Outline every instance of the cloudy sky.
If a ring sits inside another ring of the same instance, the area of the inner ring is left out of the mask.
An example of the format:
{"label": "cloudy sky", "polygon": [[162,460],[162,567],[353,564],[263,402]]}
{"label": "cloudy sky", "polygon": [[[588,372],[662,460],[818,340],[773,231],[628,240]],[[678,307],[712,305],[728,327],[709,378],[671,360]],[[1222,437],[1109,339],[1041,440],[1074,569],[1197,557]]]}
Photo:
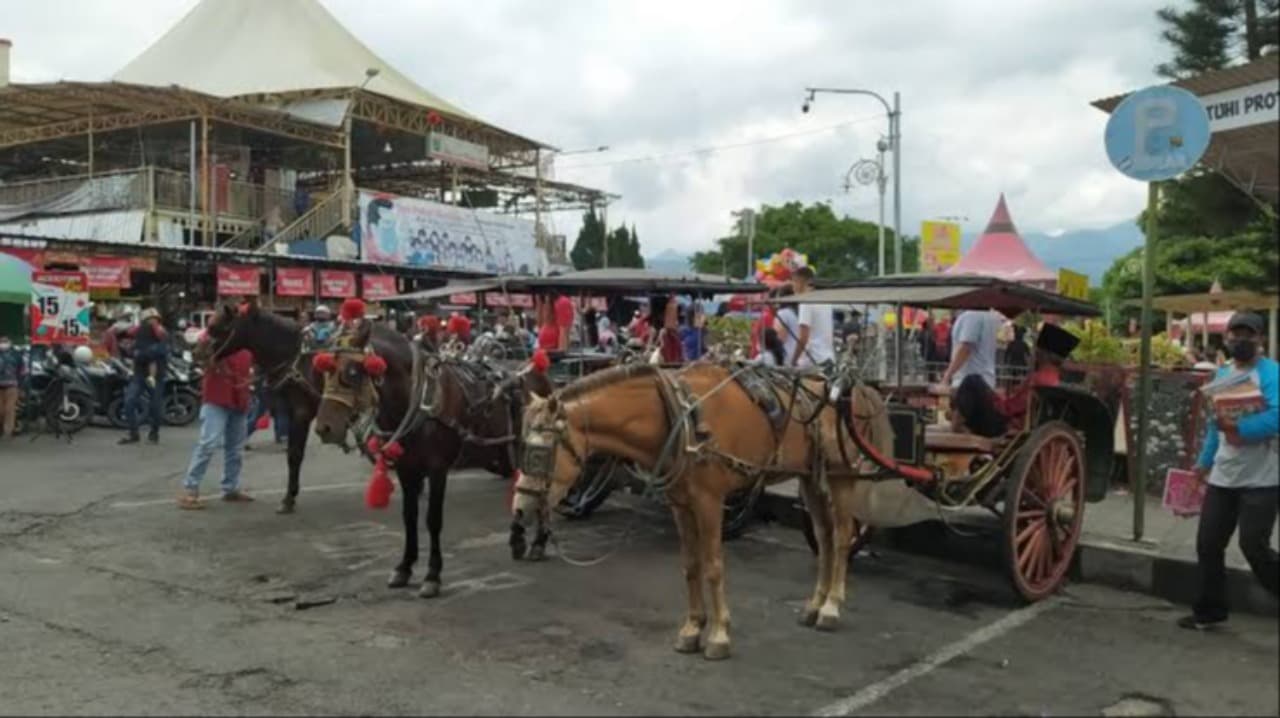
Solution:
{"label": "cloudy sky", "polygon": [[[890,3],[847,0],[476,0],[320,0],[374,51],[426,88],[493,122],[567,150],[608,145],[608,152],[560,157],[556,177],[622,194],[608,219],[637,224],[645,252],[703,249],[729,230],[731,209],[763,203],[831,201],[838,211],[875,221],[877,199],[872,186],[843,191],[844,174],[855,160],[874,156],[876,139],[886,131],[883,110],[871,97],[820,96],[809,114],[800,112],[804,86],[851,87],[901,93],[903,112],[903,228],[914,234],[922,218],[966,216],[965,231],[980,231],[1003,190],[1021,230],[1050,232],[1108,225],[1135,217],[1144,202],[1145,188],[1111,169],[1101,144],[1106,115],[1089,106],[1089,101],[1152,83],[1154,65],[1165,57],[1153,13],[1168,0],[896,0]],[[12,39],[14,81],[108,78],[193,7],[197,0],[0,0],[0,36]],[[556,229],[574,235],[578,217],[557,215]]]}

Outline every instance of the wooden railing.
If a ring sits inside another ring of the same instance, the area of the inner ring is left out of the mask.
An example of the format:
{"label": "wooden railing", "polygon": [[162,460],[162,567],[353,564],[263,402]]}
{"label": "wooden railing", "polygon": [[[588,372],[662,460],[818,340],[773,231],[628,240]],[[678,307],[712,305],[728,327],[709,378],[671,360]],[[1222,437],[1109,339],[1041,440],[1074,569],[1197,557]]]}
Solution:
{"label": "wooden railing", "polygon": [[343,204],[348,194],[338,189],[317,203],[292,223],[283,228],[260,247],[259,251],[265,252],[276,244],[287,244],[300,239],[317,239],[325,237],[334,230],[341,226],[343,219]]}

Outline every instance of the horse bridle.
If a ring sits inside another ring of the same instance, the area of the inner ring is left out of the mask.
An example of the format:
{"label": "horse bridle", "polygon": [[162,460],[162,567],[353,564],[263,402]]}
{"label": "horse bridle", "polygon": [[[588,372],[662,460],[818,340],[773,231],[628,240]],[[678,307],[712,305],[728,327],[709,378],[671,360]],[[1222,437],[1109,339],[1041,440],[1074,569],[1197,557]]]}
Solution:
{"label": "horse bridle", "polygon": [[[544,499],[550,493],[553,472],[560,449],[564,448],[580,471],[586,469],[586,459],[573,445],[569,438],[567,413],[562,403],[554,409],[549,423],[530,424],[525,427],[525,437],[520,464],[522,481],[517,482],[514,492]],[[550,437],[550,441],[531,442],[529,438],[533,434],[542,439]],[[537,485],[532,487],[522,485],[524,478]]]}

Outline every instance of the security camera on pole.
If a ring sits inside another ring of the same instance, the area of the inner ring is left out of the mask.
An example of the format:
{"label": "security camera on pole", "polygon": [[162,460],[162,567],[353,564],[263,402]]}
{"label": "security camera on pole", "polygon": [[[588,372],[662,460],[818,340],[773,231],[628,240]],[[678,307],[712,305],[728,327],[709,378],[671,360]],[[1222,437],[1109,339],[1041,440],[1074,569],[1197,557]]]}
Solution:
{"label": "security camera on pole", "polygon": [[894,203],[894,273],[898,274],[902,272],[901,251],[901,198],[900,191],[901,169],[901,135],[900,124],[901,114],[899,93],[894,92],[892,105],[877,93],[868,90],[856,89],[822,88],[804,88],[807,94],[802,106],[802,112],[808,113],[817,93],[852,94],[871,96],[878,100],[885,109],[888,121],[888,147],[893,150],[893,166],[892,171]]}

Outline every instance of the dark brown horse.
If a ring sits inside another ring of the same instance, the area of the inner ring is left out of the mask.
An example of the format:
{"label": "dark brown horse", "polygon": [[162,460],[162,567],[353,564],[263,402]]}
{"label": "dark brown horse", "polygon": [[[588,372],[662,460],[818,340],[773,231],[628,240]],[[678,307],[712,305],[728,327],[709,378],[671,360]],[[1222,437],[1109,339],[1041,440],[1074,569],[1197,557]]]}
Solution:
{"label": "dark brown horse", "polygon": [[[324,380],[324,391],[315,420],[315,433],[326,443],[343,443],[353,421],[367,411],[376,411],[374,433],[384,446],[395,442],[403,450],[393,462],[402,490],[402,516],[405,533],[404,551],[387,584],[394,589],[407,586],[419,551],[417,520],[423,484],[429,481],[426,525],[430,538],[429,569],[418,595],[432,598],[440,593],[442,562],[440,535],[447,476],[452,467],[483,468],[501,476],[514,477],[518,459],[517,447],[524,407],[530,394],[548,396],[553,388],[544,373],[505,373],[480,363],[445,357],[413,344],[406,337],[383,326],[361,321],[339,339]],[[370,358],[376,356],[377,371],[371,369]],[[549,535],[539,534],[543,547]]]}
{"label": "dark brown horse", "polygon": [[225,305],[208,328],[209,343],[214,359],[221,359],[238,350],[247,349],[252,352],[256,366],[263,375],[274,400],[289,407],[289,427],[287,449],[288,479],[287,490],[278,509],[278,513],[293,513],[299,491],[300,468],[304,458],[309,429],[320,403],[322,380],[312,369],[310,356],[302,351],[302,335],[300,327],[290,319],[262,310],[254,303],[248,303],[239,310]]}

